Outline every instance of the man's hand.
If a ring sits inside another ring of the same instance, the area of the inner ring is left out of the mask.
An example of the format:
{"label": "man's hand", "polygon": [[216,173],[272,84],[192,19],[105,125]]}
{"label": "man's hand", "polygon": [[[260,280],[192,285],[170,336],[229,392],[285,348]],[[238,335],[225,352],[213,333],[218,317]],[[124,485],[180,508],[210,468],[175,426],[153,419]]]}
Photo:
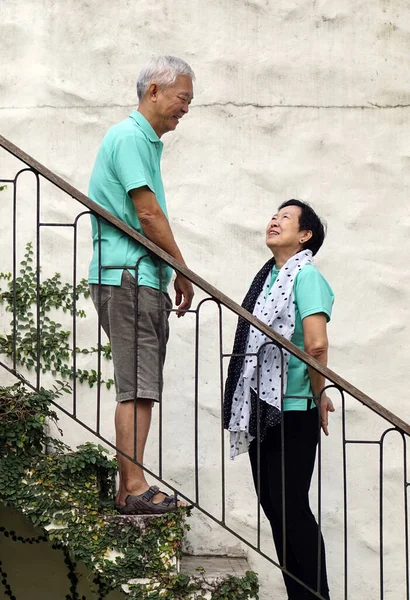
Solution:
{"label": "man's hand", "polygon": [[184,316],[185,313],[191,306],[194,295],[194,290],[191,282],[183,276],[181,274],[177,274],[174,284],[175,292],[176,292],[175,303],[178,309],[176,313],[178,317]]}
{"label": "man's hand", "polygon": [[336,411],[331,400],[325,393],[322,393],[320,401],[320,417],[321,425],[322,429],[326,436],[330,435],[329,434],[328,427],[328,413]]}

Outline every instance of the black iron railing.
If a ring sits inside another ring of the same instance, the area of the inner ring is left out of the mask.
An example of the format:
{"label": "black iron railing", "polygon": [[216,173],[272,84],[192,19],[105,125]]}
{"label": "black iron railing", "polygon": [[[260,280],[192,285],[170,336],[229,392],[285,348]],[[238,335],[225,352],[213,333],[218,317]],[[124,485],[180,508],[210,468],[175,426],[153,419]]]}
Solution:
{"label": "black iron railing", "polygon": [[[79,223],[91,215],[96,218],[99,227],[107,223],[146,248],[146,257],[157,257],[186,277],[206,295],[188,313],[194,316],[194,354],[192,371],[183,373],[184,379],[190,378],[193,383],[194,418],[192,423],[194,446],[192,463],[186,465],[193,470],[193,492],[189,493],[176,487],[163,476],[163,403],[159,402],[158,467],[155,471],[144,466],[145,471],[161,481],[179,495],[190,501],[206,515],[293,578],[286,565],[286,547],[284,547],[284,561],[281,566],[263,546],[261,538],[261,510],[258,502],[254,534],[241,534],[231,525],[227,509],[227,496],[228,492],[225,438],[223,427],[223,385],[227,362],[232,355],[226,348],[231,346],[232,327],[225,340],[225,321],[228,313],[240,317],[262,332],[282,353],[284,349],[324,376],[330,384],[324,389],[334,389],[341,398],[337,408],[341,411],[341,447],[334,470],[339,470],[343,518],[342,532],[336,532],[343,540],[343,564],[338,571],[338,582],[343,581],[343,591],[333,597],[346,599],[358,596],[357,592],[352,596],[357,565],[357,541],[355,533],[357,512],[367,510],[350,504],[355,493],[349,482],[357,469],[350,464],[349,453],[351,448],[377,448],[377,455],[365,465],[367,478],[377,473],[378,481],[372,484],[376,499],[378,536],[374,546],[378,559],[378,585],[374,571],[369,574],[369,579],[362,583],[360,597],[394,598],[386,592],[387,581],[390,589],[392,578],[397,586],[394,599],[410,599],[408,497],[409,479],[407,471],[407,460],[409,425],[348,382],[276,333],[224,294],[121,221],[0,135],[0,146],[26,165],[10,177],[0,172],[0,185],[8,185],[12,190],[12,200],[10,226],[12,230],[12,247],[9,251],[13,281],[17,279],[17,250],[22,241],[18,226],[20,212],[23,205],[19,193],[20,180],[23,174],[30,173],[34,179],[34,189],[31,193],[35,203],[34,240],[36,295],[33,303],[36,311],[36,336],[37,350],[34,382],[27,372],[19,368],[16,345],[18,321],[16,287],[13,283],[13,350],[10,360],[0,360],[1,366],[35,390],[42,386],[41,351],[41,300],[42,234],[45,229],[56,228],[72,232],[72,272],[73,294],[72,341],[72,400],[70,408],[57,401],[53,402],[60,410],[113,449],[136,463],[136,446],[133,456],[127,456],[102,433],[101,392],[102,347],[101,326],[98,320],[96,399],[95,423],[91,425],[79,416],[81,401],[79,394],[77,355],[76,351],[79,326],[77,317],[78,255],[79,250],[78,237]],[[215,420],[219,435],[218,510],[209,510],[201,498],[200,426],[201,422],[200,384],[201,352],[201,318],[208,303],[215,304],[217,317],[213,322],[218,358],[216,371],[213,376],[219,383],[218,415]],[[391,469],[386,470],[385,459],[388,443],[395,438],[395,482],[400,478],[400,525],[395,525],[403,534],[402,550],[399,554],[399,568],[397,564],[397,554],[391,551],[392,542],[385,543],[390,528],[385,515],[390,505],[385,496],[391,497]],[[43,204],[49,201],[49,195],[44,199],[41,193],[44,179],[86,208],[63,224],[42,218]],[[371,434],[356,433],[357,424],[349,422],[352,402],[374,413],[378,421]],[[327,508],[322,501],[324,486],[322,444],[319,437],[317,469],[317,515],[320,531],[325,524],[324,517]],[[319,592],[320,563],[318,559],[317,590],[303,584],[316,598],[324,598]],[[125,265],[129,269],[137,271],[140,265]],[[330,571],[336,569],[328,557]],[[320,559],[321,547],[318,539],[318,554]],[[392,575],[391,560],[396,564]],[[100,262],[99,273],[105,267]],[[398,444],[400,448],[400,461],[397,451]]]}

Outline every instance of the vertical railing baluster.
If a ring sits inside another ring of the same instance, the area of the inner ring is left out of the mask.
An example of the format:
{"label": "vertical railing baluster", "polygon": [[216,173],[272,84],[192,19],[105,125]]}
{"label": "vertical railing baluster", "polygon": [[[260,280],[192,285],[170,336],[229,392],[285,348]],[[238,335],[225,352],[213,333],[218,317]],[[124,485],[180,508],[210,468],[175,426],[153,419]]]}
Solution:
{"label": "vertical railing baluster", "polygon": [[41,379],[41,298],[40,294],[41,276],[40,269],[41,271],[41,246],[40,229],[41,231],[40,222],[41,205],[40,192],[40,183],[38,174],[35,172],[36,178],[36,254],[36,293],[37,309],[36,313],[37,321],[36,349],[37,361],[37,372],[36,383],[37,389],[40,389]]}
{"label": "vertical railing baluster", "polygon": [[164,297],[162,292],[163,284],[163,265],[161,261],[159,268],[159,287],[160,291],[159,296],[160,307],[159,305],[160,323],[160,339],[158,357],[158,371],[159,393],[159,429],[158,433],[159,439],[159,468],[158,470],[159,478],[162,479],[163,469],[163,400],[162,396],[163,380],[163,368],[161,356],[161,349],[165,347],[166,342],[165,329],[165,310]]}
{"label": "vertical railing baluster", "polygon": [[[13,295],[12,302],[13,322],[12,345],[12,354],[13,370],[17,371],[17,333],[18,329],[17,290],[16,280],[17,278],[17,208],[18,182],[21,175],[28,172],[33,173],[36,179],[36,205],[35,209],[38,214],[39,192],[39,177],[37,173],[30,168],[23,168],[17,172],[13,180],[1,180],[6,183],[9,182],[13,184],[12,219],[12,245],[13,249],[12,264],[13,280],[12,285]],[[38,386],[38,375],[37,377],[37,388]]]}
{"label": "vertical railing baluster", "polygon": [[220,387],[220,425],[221,447],[221,466],[222,502],[222,510],[221,519],[222,523],[225,523],[226,511],[226,492],[225,485],[226,487],[225,470],[225,441],[224,418],[224,405],[223,382],[223,365],[222,361],[223,351],[223,336],[222,313],[222,309],[219,301],[217,304],[218,309],[219,329],[219,365]]}
{"label": "vertical railing baluster", "polygon": [[257,496],[257,547],[259,551],[261,547],[261,431],[260,426],[261,422],[260,411],[260,365],[259,361],[260,357],[260,351],[257,355],[256,376],[256,386],[257,390],[256,399],[256,419],[257,419],[256,423],[257,431],[256,429],[257,455]]}
{"label": "vertical railing baluster", "polygon": [[383,512],[384,508],[383,497],[383,474],[384,452],[384,434],[383,434],[379,448],[379,549],[380,547],[379,565],[380,573],[379,571],[380,593],[380,600],[383,600],[384,596],[384,549]]}
{"label": "vertical railing baluster", "polygon": [[[77,385],[78,381],[77,368],[77,287],[78,255],[78,226],[80,218],[86,215],[91,215],[90,211],[83,211],[77,215],[73,223],[73,271],[72,275],[73,279],[73,298],[72,331],[73,339],[72,358],[73,370],[72,374],[73,408],[73,416],[76,416],[77,412]],[[96,419],[98,432],[99,417],[98,419],[100,400],[101,372],[101,367],[98,363],[98,358],[100,354],[100,343],[97,339],[97,415]],[[97,219],[98,227],[99,225],[99,219]],[[99,314],[100,310],[98,310],[98,320],[99,318]],[[100,333],[100,328],[98,325],[98,330]]]}
{"label": "vertical railing baluster", "polygon": [[101,323],[102,285],[101,281],[102,275],[102,269],[101,252],[102,248],[101,239],[101,219],[98,215],[94,215],[97,225],[98,239],[97,237],[98,259],[98,299],[97,322],[97,391],[96,422],[96,430],[99,435],[100,431],[100,422],[101,400],[101,370],[102,366],[101,353],[101,345],[102,337],[101,330],[102,326]]}
{"label": "vertical railing baluster", "polygon": [[134,301],[134,346],[134,396],[133,400],[134,404],[133,419],[134,420],[133,427],[134,432],[133,445],[133,457],[134,461],[137,461],[138,435],[138,379],[139,357],[138,339],[139,335],[138,331],[139,311],[138,309],[139,305],[139,265],[142,258],[141,256],[136,263],[134,272],[135,282],[134,292],[135,296]]}
{"label": "vertical railing baluster", "polygon": [[348,534],[347,530],[348,524],[348,513],[347,490],[347,452],[346,429],[345,399],[343,392],[341,392],[342,400],[342,451],[343,473],[343,497],[344,531],[344,600],[348,600]]}
{"label": "vertical railing baluster", "polygon": [[318,551],[317,574],[317,591],[322,593],[321,586],[321,580],[322,542],[321,544],[322,536],[322,481],[321,477],[322,471],[322,446],[321,423],[321,419],[320,404],[324,390],[321,390],[319,397],[318,412],[318,464],[318,528]]}
{"label": "vertical railing baluster", "polygon": [[77,313],[77,299],[76,297],[77,291],[77,229],[79,214],[74,223],[73,248],[73,295],[72,334],[73,338],[72,349],[72,362],[73,366],[72,381],[72,387],[73,407],[72,405],[73,416],[77,416],[77,354],[76,350],[77,344],[77,323],[76,319]]}
{"label": "vertical railing baluster", "polygon": [[135,281],[134,292],[135,296],[134,303],[135,308],[134,315],[134,321],[135,325],[134,330],[134,406],[134,421],[133,425],[134,431],[133,458],[137,463],[138,445],[138,392],[139,394],[138,385],[138,371],[140,362],[139,349],[139,304],[140,300],[139,293],[139,271],[141,262],[150,255],[144,254],[138,258],[134,268],[135,269],[134,274]]}
{"label": "vertical railing baluster", "polygon": [[287,543],[286,520],[286,489],[285,445],[284,414],[284,398],[285,394],[284,381],[284,357],[282,348],[277,347],[280,357],[280,369],[281,373],[280,377],[281,381],[280,390],[280,401],[282,417],[280,424],[281,430],[281,467],[282,499],[282,520],[283,550],[283,567],[287,570]]}
{"label": "vertical railing baluster", "polygon": [[13,184],[13,207],[12,238],[13,254],[12,263],[13,283],[12,287],[13,291],[13,317],[12,350],[13,369],[16,371],[17,365],[17,308],[16,288],[17,266],[17,178],[19,174],[17,174]]}
{"label": "vertical railing baluster", "polygon": [[195,317],[195,348],[194,371],[194,446],[194,468],[195,490],[195,502],[199,505],[199,328],[200,324],[199,309],[197,306]]}
{"label": "vertical railing baluster", "polygon": [[406,596],[407,600],[410,599],[410,580],[409,557],[410,550],[409,541],[409,506],[408,493],[410,484],[407,480],[408,476],[407,467],[408,469],[407,460],[407,436],[406,438],[402,431],[401,434],[403,441],[403,450],[404,460],[403,469],[404,473],[403,480],[404,505],[405,517],[405,562],[406,584]]}

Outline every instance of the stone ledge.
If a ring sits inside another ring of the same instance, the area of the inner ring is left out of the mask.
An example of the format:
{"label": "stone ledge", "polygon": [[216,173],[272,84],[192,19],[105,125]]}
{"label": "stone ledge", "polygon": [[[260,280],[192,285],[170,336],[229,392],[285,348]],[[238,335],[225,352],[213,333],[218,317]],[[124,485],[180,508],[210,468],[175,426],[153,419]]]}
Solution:
{"label": "stone ledge", "polygon": [[113,515],[104,515],[104,520],[108,523],[117,524],[121,526],[130,526],[137,529],[144,530],[149,523],[156,520],[161,519],[165,516],[161,514],[127,515],[115,514]]}
{"label": "stone ledge", "polygon": [[205,569],[204,577],[214,579],[231,575],[237,577],[243,577],[250,568],[246,559],[242,557],[212,556],[201,556],[183,555],[180,568],[181,572],[191,577],[198,576],[200,572],[196,569]]}

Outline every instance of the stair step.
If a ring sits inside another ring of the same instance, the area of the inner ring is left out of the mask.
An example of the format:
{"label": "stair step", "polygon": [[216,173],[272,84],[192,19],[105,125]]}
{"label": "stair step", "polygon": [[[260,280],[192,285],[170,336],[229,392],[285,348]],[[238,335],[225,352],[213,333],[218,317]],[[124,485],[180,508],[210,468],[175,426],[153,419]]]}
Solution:
{"label": "stair step", "polygon": [[191,577],[199,576],[198,568],[205,570],[205,577],[213,579],[230,575],[237,577],[243,577],[250,568],[246,558],[242,557],[212,556],[201,556],[183,555],[180,567],[181,572]]}
{"label": "stair step", "polygon": [[[212,596],[212,585],[229,576],[240,578],[244,577],[246,572],[250,570],[249,565],[246,558],[240,557],[188,555],[184,555],[180,562],[180,572],[190,578],[192,582],[194,581],[203,579],[201,590],[201,598],[207,600],[211,600]],[[142,586],[147,589],[160,594],[165,594],[166,590],[163,590],[160,582],[145,578],[129,580],[128,584],[137,584]],[[185,600],[193,600],[198,597],[199,587],[197,592],[193,591]],[[122,585],[122,589],[125,593],[129,593],[130,589],[129,585]],[[249,595],[245,597],[249,600],[255,600]],[[244,597],[241,591],[241,598]]]}

